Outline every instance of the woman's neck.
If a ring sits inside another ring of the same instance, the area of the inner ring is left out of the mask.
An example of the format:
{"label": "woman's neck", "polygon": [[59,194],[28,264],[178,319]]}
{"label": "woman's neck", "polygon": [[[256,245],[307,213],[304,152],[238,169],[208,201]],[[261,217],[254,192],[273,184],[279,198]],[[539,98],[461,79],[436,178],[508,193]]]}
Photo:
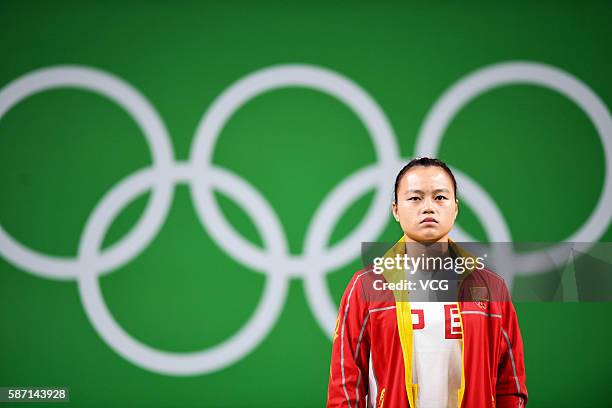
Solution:
{"label": "woman's neck", "polygon": [[435,258],[439,257],[443,258],[451,255],[449,249],[449,242],[446,236],[446,239],[433,242],[421,242],[405,239],[405,252],[408,257],[420,257],[422,256]]}

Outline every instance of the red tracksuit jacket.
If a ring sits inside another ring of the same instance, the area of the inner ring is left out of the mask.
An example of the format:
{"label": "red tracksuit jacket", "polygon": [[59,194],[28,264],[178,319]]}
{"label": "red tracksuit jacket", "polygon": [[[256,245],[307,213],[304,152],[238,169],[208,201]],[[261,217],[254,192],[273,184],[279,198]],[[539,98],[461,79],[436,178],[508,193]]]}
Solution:
{"label": "red tracksuit jacket", "polygon": [[[327,400],[327,407],[350,407],[403,408],[416,406],[418,385],[412,383],[412,315],[409,302],[390,291],[382,294],[372,288],[374,280],[394,281],[387,274],[381,275],[375,274],[370,266],[355,273],[344,292],[340,306],[333,341]],[[522,340],[515,310],[503,279],[487,269],[474,269],[462,280],[461,289],[466,294],[472,287],[481,288],[486,287],[491,301],[484,302],[462,296],[446,317],[446,324],[453,318],[460,324],[460,336],[462,340],[462,386],[458,393],[458,406],[466,408],[504,407],[524,407],[527,403],[528,395],[525,383],[525,371]],[[458,253],[466,253],[450,239],[449,242]]]}

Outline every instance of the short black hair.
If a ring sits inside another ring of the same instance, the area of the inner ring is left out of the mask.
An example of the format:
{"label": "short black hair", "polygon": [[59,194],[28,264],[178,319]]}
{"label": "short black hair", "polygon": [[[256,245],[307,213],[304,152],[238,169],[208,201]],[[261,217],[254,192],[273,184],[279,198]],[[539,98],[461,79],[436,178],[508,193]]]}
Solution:
{"label": "short black hair", "polygon": [[452,172],[446,163],[436,158],[424,157],[416,157],[404,166],[399,172],[397,176],[395,181],[394,196],[394,203],[398,204],[397,203],[397,192],[399,185],[401,179],[404,174],[410,169],[417,166],[425,166],[423,167],[436,166],[442,168],[450,177],[452,181],[455,195],[455,200],[457,200],[457,185],[456,180]]}

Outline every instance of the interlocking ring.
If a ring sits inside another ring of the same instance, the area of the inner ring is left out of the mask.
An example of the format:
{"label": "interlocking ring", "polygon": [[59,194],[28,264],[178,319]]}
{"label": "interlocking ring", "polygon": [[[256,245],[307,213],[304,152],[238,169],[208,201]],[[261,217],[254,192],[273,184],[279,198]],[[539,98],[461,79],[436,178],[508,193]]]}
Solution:
{"label": "interlocking ring", "polygon": [[[0,225],[0,254],[16,266],[39,277],[62,280],[76,279],[84,308],[96,331],[113,350],[139,367],[168,375],[195,375],[213,372],[236,362],[252,351],[267,335],[277,320],[287,296],[289,277],[304,278],[308,302],[321,328],[331,338],[337,310],[325,281],[326,274],[358,256],[361,242],[376,240],[388,222],[389,202],[387,194],[389,182],[407,159],[401,158],[394,133],[383,111],[368,93],[346,77],[330,70],[308,65],[280,65],[260,70],[239,80],[220,95],[204,115],[197,129],[188,161],[176,161],[167,131],[159,115],[145,97],[123,80],[100,70],[79,66],[51,67],[35,71],[15,80],[0,91],[0,119],[18,102],[40,91],[64,87],[78,88],[101,94],[119,105],[131,115],[145,136],[153,158],[152,166],[133,173],[115,185],[93,209],[82,232],[77,256],[73,258],[51,256],[34,251],[14,239]],[[102,297],[98,277],[117,269],[139,255],[155,237],[166,219],[176,184],[188,184],[200,222],[225,253],[247,267],[268,276],[264,292],[253,314],[240,330],[220,345],[202,351],[181,353],[158,350],[132,338],[112,317]],[[305,87],[329,94],[348,106],[364,124],[373,139],[377,163],[365,167],[348,176],[324,198],[305,232],[304,248],[301,255],[290,254],[282,224],[272,207],[250,183],[229,170],[212,164],[212,157],[216,141],[224,125],[241,106],[259,94],[284,87]],[[478,94],[497,86],[516,83],[526,83],[549,87],[567,96],[582,108],[595,125],[604,146],[606,169],[604,189],[594,213],[568,241],[597,241],[606,230],[612,216],[612,121],[606,107],[594,92],[574,77],[553,67],[529,62],[513,62],[490,66],[467,76],[445,92],[429,113],[419,135],[416,155],[435,155],[446,127],[461,108]],[[469,175],[452,168],[462,186],[461,196],[481,219],[490,241],[511,242],[511,236],[501,212],[491,197]],[[103,239],[114,219],[131,201],[148,190],[153,192],[142,217],[121,240],[105,250],[101,249]],[[215,189],[232,199],[250,216],[264,241],[263,250],[245,239],[223,216],[212,194]],[[376,194],[366,216],[346,238],[328,248],[330,237],[342,214],[355,200],[373,188]],[[514,260],[518,271],[503,271],[510,284],[515,272],[526,274],[540,271],[547,267],[548,251],[523,254],[503,253]],[[459,241],[474,241],[465,231],[456,226],[452,234]]]}

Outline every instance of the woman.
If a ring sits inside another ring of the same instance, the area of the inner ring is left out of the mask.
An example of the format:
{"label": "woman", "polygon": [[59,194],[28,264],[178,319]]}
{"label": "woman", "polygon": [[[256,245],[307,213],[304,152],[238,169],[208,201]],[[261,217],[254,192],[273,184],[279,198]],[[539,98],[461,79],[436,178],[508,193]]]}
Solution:
{"label": "woman", "polygon": [[[515,311],[505,284],[499,276],[486,269],[483,264],[473,266],[457,280],[454,301],[438,302],[414,302],[415,287],[403,288],[392,285],[408,278],[417,270],[423,276],[433,272],[427,268],[407,268],[405,263],[380,273],[371,265],[355,273],[344,292],[340,306],[333,342],[327,401],[327,407],[445,408],[450,407],[482,408],[487,407],[524,407],[527,402],[522,340]],[[453,260],[475,259],[448,237],[458,213],[458,205],[456,180],[447,165],[439,160],[425,157],[412,160],[397,174],[392,212],[404,235],[384,257],[415,257],[419,254]]]}

